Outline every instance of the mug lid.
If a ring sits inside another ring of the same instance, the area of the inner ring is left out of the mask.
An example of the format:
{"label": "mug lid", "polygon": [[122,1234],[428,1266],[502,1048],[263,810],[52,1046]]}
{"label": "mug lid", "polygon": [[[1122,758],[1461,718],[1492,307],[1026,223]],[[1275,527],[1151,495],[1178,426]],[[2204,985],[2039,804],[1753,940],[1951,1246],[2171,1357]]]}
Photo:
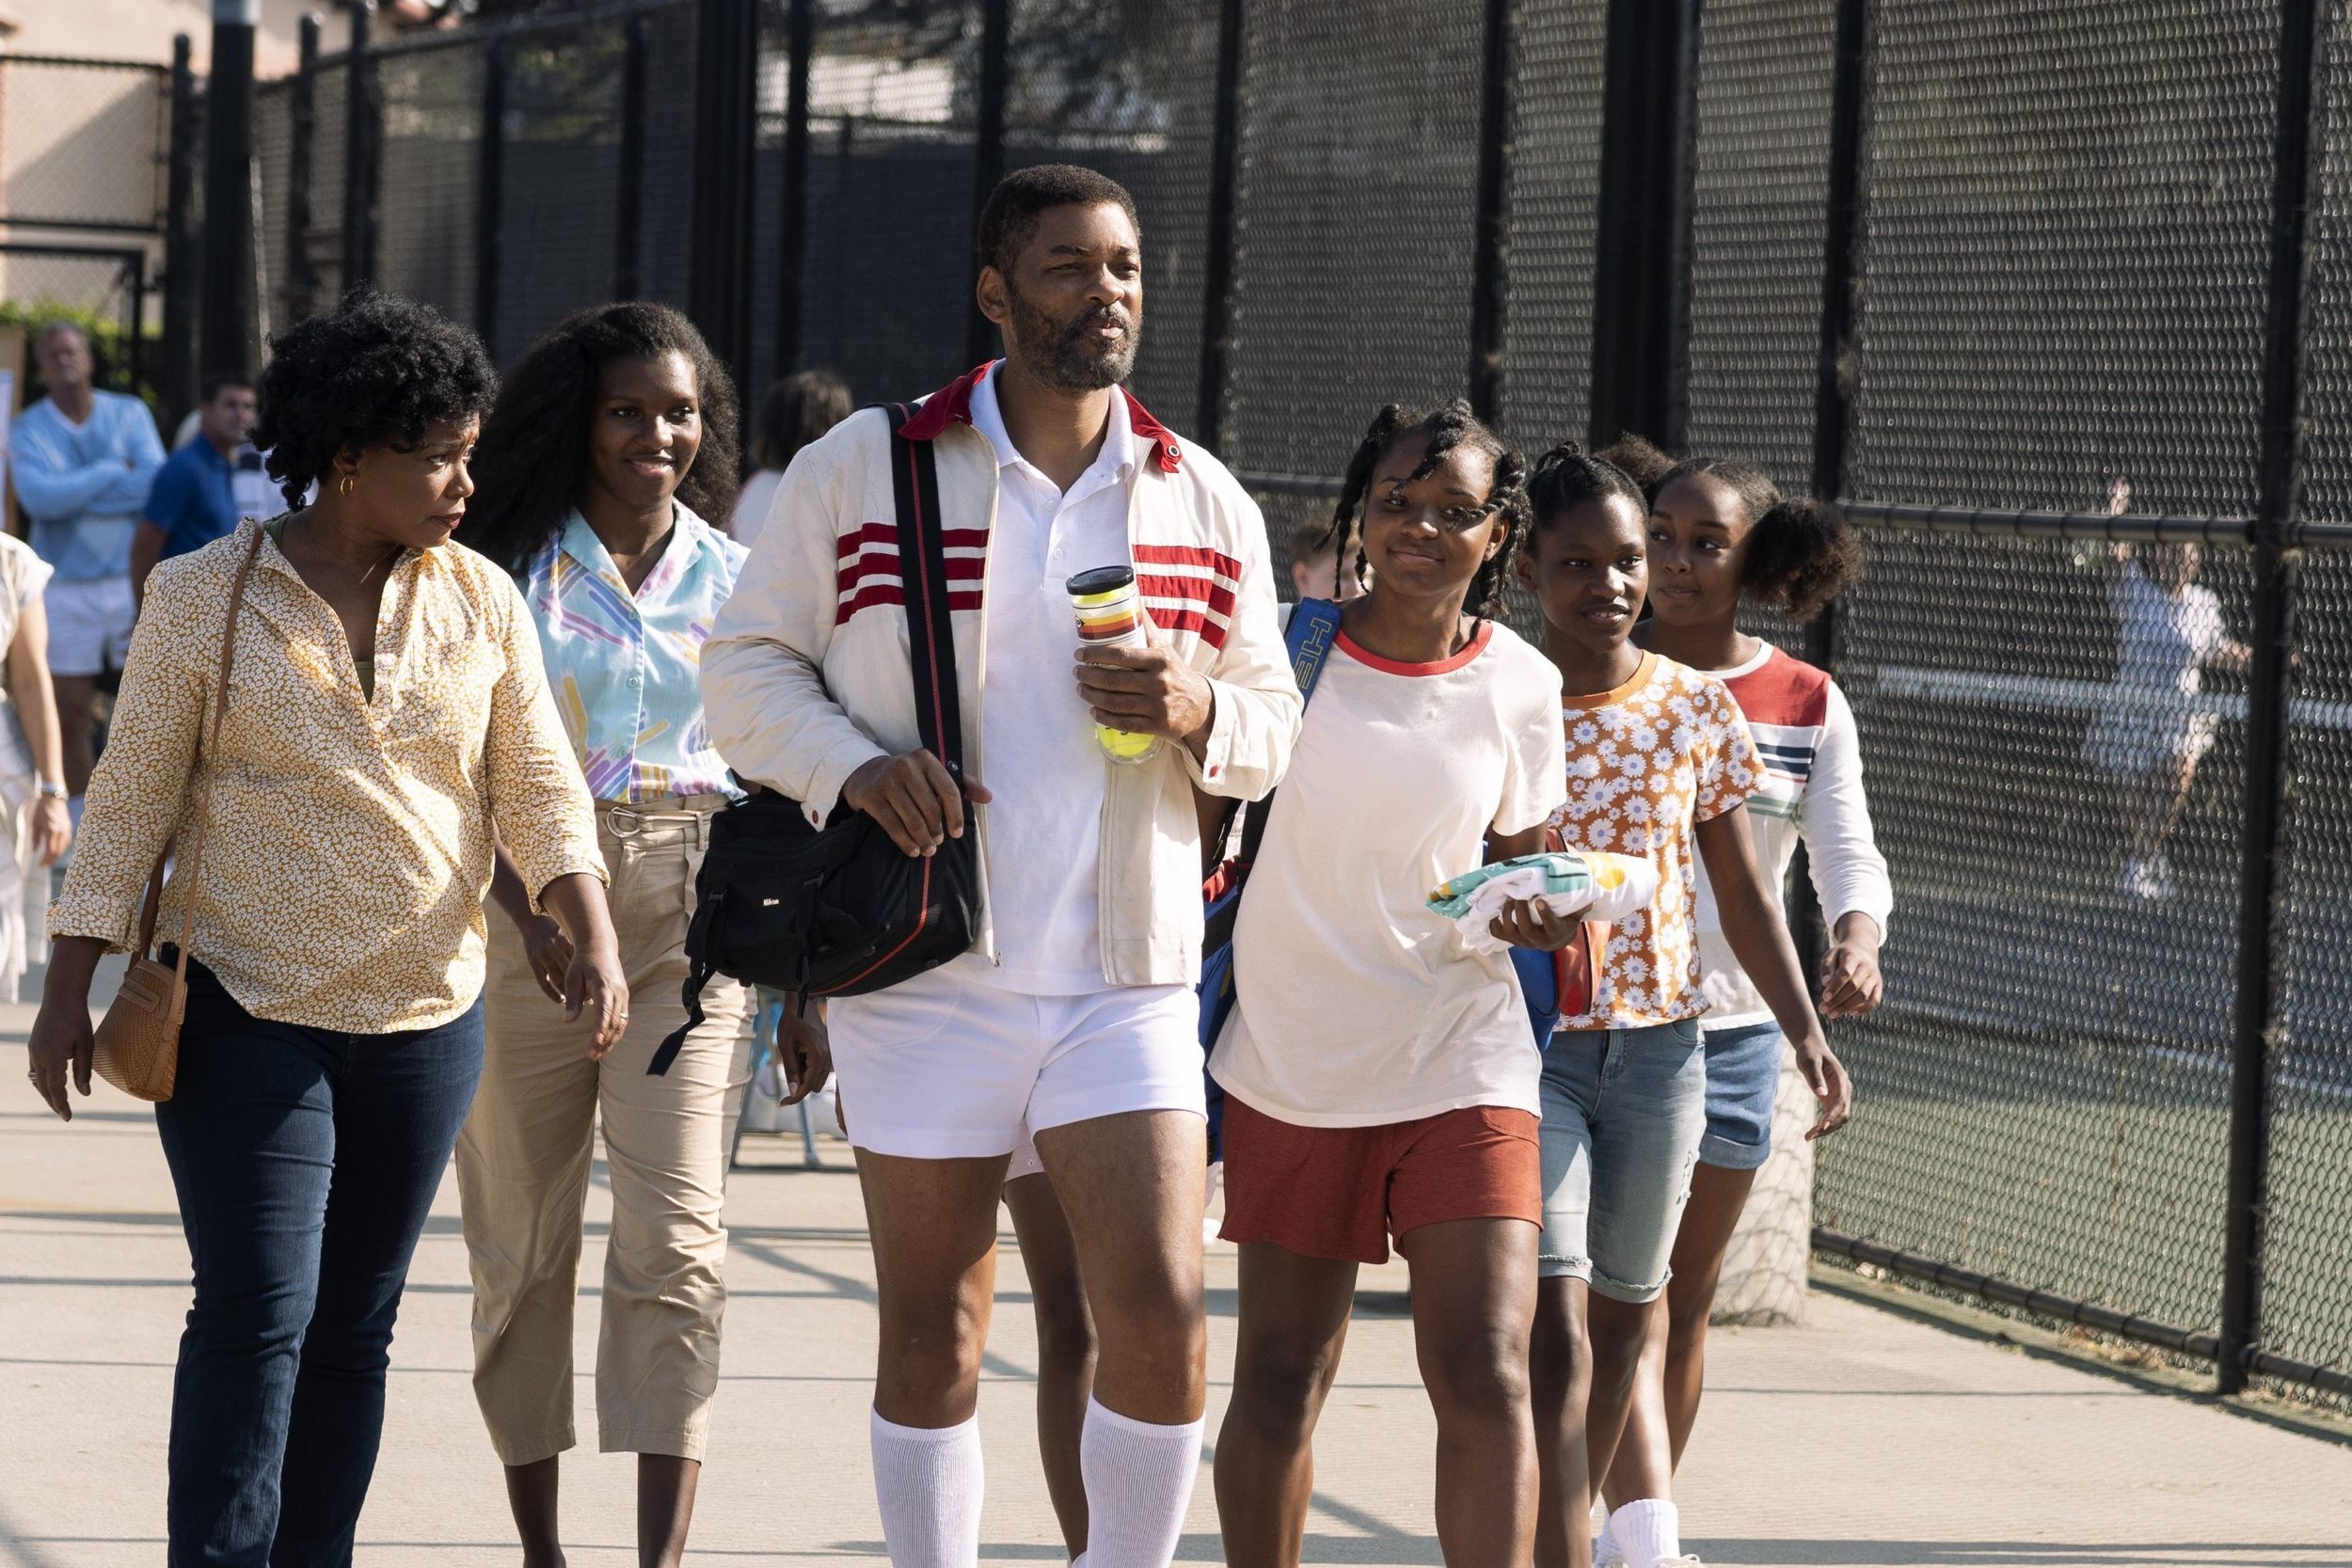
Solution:
{"label": "mug lid", "polygon": [[1069,578],[1066,584],[1067,592],[1073,596],[1086,596],[1105,594],[1132,586],[1135,580],[1134,571],[1126,565],[1108,565],[1081,572]]}

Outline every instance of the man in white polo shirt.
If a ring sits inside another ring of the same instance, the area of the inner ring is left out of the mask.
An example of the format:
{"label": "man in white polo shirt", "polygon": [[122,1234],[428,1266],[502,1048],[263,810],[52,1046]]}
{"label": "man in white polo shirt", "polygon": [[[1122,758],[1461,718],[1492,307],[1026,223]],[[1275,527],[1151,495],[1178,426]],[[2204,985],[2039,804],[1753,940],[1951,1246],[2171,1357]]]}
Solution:
{"label": "man in white polo shirt", "polygon": [[[978,225],[980,309],[1003,329],[1007,355],[927,399],[905,433],[935,446],[964,736],[967,792],[915,740],[885,418],[856,414],[796,457],[703,658],[707,711],[716,744],[737,771],[824,813],[838,800],[874,815],[911,854],[977,830],[985,902],[973,952],[886,991],[832,1004],[832,1041],[877,1254],[882,1340],[870,1437],[885,1535],[896,1568],[963,1568],[977,1561],[981,1483],[976,1391],[993,1291],[998,1191],[1025,1126],[1067,1214],[1100,1338],[1100,1358],[1081,1444],[1090,1568],[1166,1568],[1176,1549],[1199,1462],[1204,1384],[1200,1222],[1204,1167],[1201,1063],[1196,1037],[1200,858],[1195,793],[1256,799],[1277,782],[1295,736],[1301,704],[1281,645],[1263,518],[1220,464],[1181,444],[1120,387],[1134,362],[1142,307],[1140,245],[1133,199],[1100,173],[1053,165],[1014,173],[993,193]],[[1151,647],[1078,649],[1065,579],[1104,565],[1131,566],[1154,627]],[[1110,765],[1093,736],[1094,721],[1165,738],[1142,764]]]}

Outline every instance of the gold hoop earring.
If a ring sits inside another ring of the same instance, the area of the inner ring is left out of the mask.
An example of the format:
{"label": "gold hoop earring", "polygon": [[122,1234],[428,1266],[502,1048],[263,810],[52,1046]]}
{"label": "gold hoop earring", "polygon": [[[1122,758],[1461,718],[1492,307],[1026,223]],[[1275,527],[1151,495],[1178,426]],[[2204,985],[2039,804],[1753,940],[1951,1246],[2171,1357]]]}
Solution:
{"label": "gold hoop earring", "polygon": [[344,497],[348,497],[353,493],[354,482],[352,475],[346,474],[342,477],[338,492]]}

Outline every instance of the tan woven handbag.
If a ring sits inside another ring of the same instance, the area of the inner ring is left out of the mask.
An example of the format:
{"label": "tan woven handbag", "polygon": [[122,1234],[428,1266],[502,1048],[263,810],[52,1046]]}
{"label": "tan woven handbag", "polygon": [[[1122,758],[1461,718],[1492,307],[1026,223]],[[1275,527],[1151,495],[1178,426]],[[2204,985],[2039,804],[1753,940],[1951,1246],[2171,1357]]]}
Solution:
{"label": "tan woven handbag", "polygon": [[[96,1030],[92,1067],[104,1081],[135,1099],[150,1101],[168,1101],[173,1091],[187,991],[186,978],[193,910],[210,816],[213,769],[205,768],[193,835],[175,879],[186,882],[175,966],[166,967],[151,956],[169,847],[160,855],[151,875],[142,910],[138,947],[119,990]],[[262,531],[257,527],[253,543],[240,567],[228,604],[210,729],[217,747],[225,716],[239,616],[261,544]]]}

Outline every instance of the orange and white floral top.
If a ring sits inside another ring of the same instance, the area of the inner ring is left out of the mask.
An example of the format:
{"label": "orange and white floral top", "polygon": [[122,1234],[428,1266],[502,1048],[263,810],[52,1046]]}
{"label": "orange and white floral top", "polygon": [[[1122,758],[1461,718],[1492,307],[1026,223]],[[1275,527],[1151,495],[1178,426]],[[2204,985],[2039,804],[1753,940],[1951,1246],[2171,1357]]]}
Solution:
{"label": "orange and white floral top", "polygon": [[[604,874],[591,800],[544,676],[536,629],[509,575],[462,546],[405,553],[391,569],[377,619],[373,694],[363,695],[349,643],[332,609],[305,584],[273,540],[263,539],[242,611],[224,730],[205,734],[232,579],[260,524],[247,520],[230,536],[158,566],[151,578],[63,893],[49,913],[50,933],[134,945],[148,877],[166,842],[192,822],[199,763],[215,781],[189,949],[249,1013],[275,1022],[366,1035],[434,1027],[465,1014],[485,985],[485,897],[493,869],[493,823],[533,895],[566,873]],[[157,940],[177,937],[181,904],[178,876],[167,886]]]}
{"label": "orange and white floral top", "polygon": [[1568,799],[1554,821],[1567,847],[1645,857],[1659,871],[1659,891],[1651,910],[1616,923],[1607,945],[1593,1010],[1562,1019],[1561,1030],[1645,1027],[1696,1017],[1708,1006],[1701,990],[1695,916],[1693,854],[1696,825],[1739,807],[1762,785],[1763,776],[1742,714],[1720,680],[1653,654],[1645,654],[1631,679],[1610,692],[1564,698]]}

